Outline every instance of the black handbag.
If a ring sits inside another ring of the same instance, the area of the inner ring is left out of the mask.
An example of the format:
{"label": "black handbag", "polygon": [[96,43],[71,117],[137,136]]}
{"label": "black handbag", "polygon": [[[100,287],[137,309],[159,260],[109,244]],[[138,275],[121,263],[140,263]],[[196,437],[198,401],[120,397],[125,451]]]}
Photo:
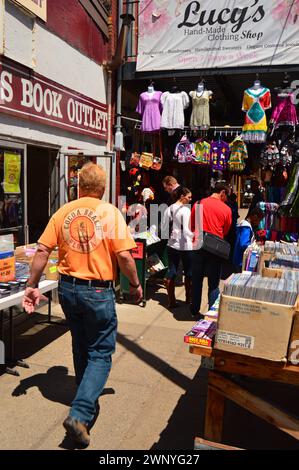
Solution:
{"label": "black handbag", "polygon": [[221,258],[223,258],[227,260],[229,258],[230,250],[230,244],[226,241],[219,237],[213,234],[206,232],[205,232],[203,236],[203,240],[202,249]]}

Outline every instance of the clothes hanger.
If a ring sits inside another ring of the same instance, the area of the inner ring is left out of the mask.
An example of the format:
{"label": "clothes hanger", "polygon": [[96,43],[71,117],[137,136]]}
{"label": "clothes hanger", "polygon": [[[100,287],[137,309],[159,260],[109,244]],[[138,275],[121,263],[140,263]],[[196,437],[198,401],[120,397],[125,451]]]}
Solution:
{"label": "clothes hanger", "polygon": [[197,86],[196,91],[197,97],[199,93],[200,97],[204,92],[206,90],[205,81],[202,76],[201,76]]}
{"label": "clothes hanger", "polygon": [[256,90],[262,87],[261,81],[260,78],[259,73],[256,73],[256,77],[253,84],[252,88]]}
{"label": "clothes hanger", "polygon": [[171,88],[171,93],[179,93],[180,91],[177,85],[176,78],[177,77],[173,77],[173,86]]}
{"label": "clothes hanger", "polygon": [[152,93],[156,90],[154,88],[155,82],[151,79],[149,83],[147,91],[150,93]]}

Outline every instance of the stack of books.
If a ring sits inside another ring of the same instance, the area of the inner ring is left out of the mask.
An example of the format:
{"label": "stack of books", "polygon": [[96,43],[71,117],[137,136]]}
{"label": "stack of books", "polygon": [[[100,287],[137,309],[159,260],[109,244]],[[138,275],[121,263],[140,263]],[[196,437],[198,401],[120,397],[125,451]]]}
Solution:
{"label": "stack of books", "polygon": [[213,339],[216,333],[217,325],[215,321],[201,320],[195,324],[192,328],[184,337],[184,342],[195,345],[200,346],[211,347]]}

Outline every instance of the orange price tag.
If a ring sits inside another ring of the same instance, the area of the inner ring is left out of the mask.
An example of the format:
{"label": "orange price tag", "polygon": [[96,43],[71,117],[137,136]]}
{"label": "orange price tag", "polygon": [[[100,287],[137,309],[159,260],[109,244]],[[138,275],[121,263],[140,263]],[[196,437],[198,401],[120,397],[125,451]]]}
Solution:
{"label": "orange price tag", "polygon": [[15,259],[13,255],[12,257],[0,259],[0,282],[6,282],[11,281],[15,279]]}

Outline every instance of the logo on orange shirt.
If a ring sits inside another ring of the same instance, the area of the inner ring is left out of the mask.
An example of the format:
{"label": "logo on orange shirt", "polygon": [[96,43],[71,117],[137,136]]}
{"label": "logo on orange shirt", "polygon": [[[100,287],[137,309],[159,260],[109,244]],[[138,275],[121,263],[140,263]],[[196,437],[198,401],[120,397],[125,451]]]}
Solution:
{"label": "logo on orange shirt", "polygon": [[64,220],[63,229],[63,237],[68,246],[73,250],[80,253],[88,253],[95,250],[103,239],[103,234],[102,225],[98,215],[95,210],[88,208],[80,208],[68,213]]}

